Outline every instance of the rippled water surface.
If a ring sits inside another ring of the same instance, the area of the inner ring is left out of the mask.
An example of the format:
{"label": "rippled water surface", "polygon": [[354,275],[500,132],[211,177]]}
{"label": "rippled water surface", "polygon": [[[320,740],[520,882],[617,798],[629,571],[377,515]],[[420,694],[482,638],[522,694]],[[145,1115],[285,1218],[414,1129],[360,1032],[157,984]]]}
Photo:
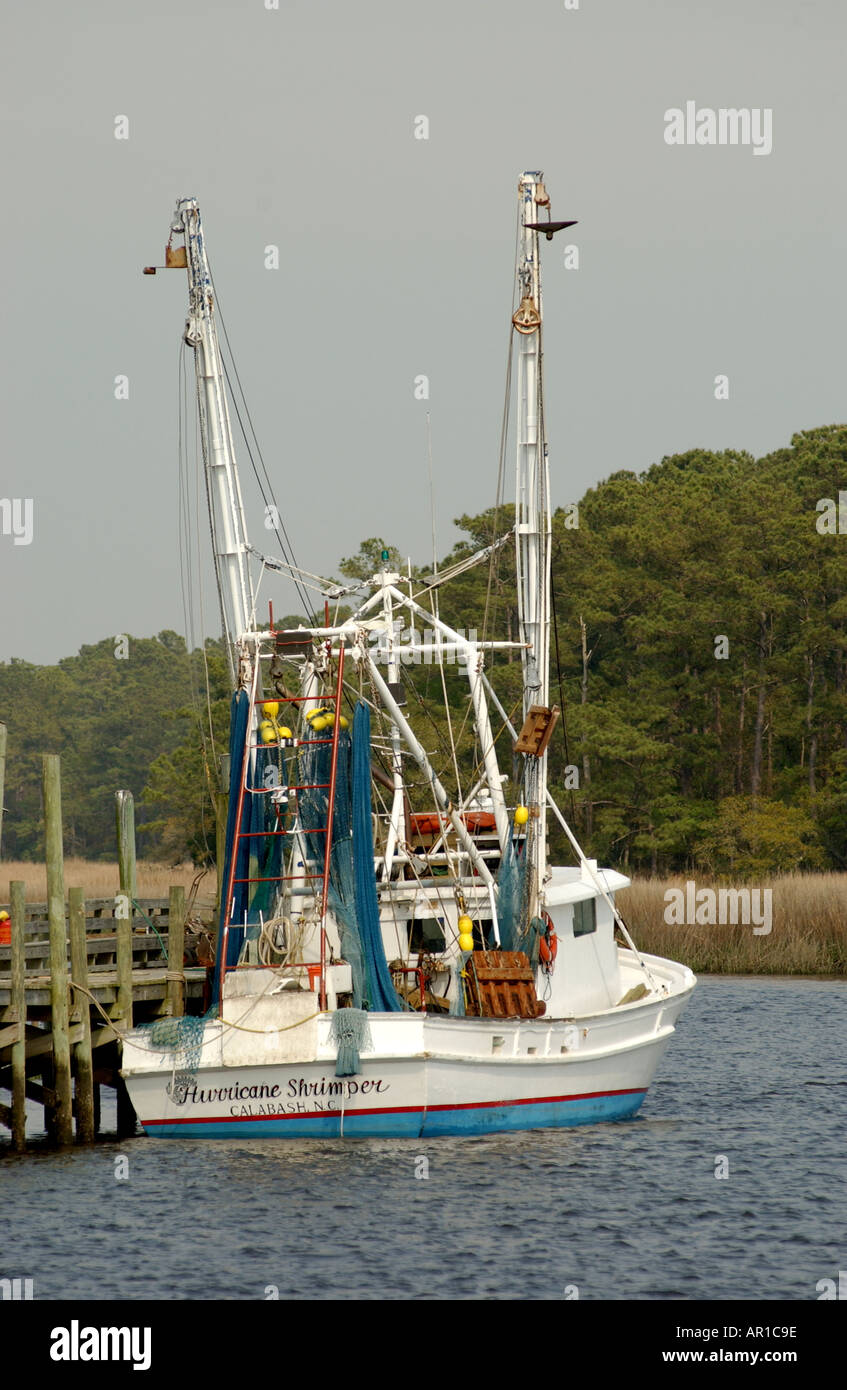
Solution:
{"label": "rippled water surface", "polygon": [[[282,1298],[429,1299],[562,1297],[567,1285],[577,1285],[582,1299],[816,1299],[815,1283],[847,1267],[845,1120],[847,1113],[847,984],[841,982],[710,977],[700,981],[639,1116],[628,1122],[519,1134],[428,1140],[131,1140],[67,1152],[0,1153],[0,1275],[34,1278],[36,1298],[262,1299],[271,1285]],[[116,1157],[128,1156],[128,1180],[116,1181]],[[728,1160],[729,1178],[714,1177],[720,1154]]]}

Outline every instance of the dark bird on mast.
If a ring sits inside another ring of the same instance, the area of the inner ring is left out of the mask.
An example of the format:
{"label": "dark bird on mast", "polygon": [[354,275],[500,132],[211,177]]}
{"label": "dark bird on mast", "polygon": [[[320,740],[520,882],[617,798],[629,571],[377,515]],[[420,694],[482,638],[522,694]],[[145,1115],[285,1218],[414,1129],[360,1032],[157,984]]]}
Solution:
{"label": "dark bird on mast", "polygon": [[526,228],[538,231],[543,232],[548,240],[552,240],[554,233],[563,229],[577,224],[577,220],[563,221],[548,221],[539,222],[528,222],[524,224]]}

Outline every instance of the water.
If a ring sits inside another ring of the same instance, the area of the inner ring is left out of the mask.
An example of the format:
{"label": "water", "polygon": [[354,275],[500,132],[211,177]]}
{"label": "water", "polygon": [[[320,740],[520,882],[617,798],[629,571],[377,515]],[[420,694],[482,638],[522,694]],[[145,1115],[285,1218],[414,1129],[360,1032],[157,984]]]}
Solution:
{"label": "water", "polygon": [[[36,1299],[196,1299],[329,1298],[381,1299],[558,1298],[573,1284],[582,1299],[817,1299],[816,1283],[847,1268],[845,1157],[847,984],[840,981],[709,977],[700,981],[640,1115],[632,1121],[564,1130],[427,1141],[378,1139],[182,1141],[137,1139],[62,1153],[38,1152],[0,1157],[0,1276],[34,1278]],[[729,1178],[714,1177],[720,1154],[728,1160]],[[128,1159],[128,1180],[115,1180],[122,1154]]]}

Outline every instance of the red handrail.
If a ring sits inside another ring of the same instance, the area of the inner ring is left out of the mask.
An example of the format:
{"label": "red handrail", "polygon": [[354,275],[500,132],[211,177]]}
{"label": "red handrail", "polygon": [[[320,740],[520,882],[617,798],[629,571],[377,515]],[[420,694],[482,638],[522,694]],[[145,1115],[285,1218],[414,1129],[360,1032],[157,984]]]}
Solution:
{"label": "red handrail", "polygon": [[420,995],[420,1005],[418,1011],[426,1012],[426,1003],[425,999],[426,987],[426,978],[425,973],[420,966],[413,967],[409,966],[390,966],[391,973],[410,973],[415,974],[418,978],[418,987]]}
{"label": "red handrail", "polygon": [[[321,1012],[326,1010],[326,924],[332,843],[332,833],[337,773],[338,747],[340,727],[340,719],[336,717],[333,727],[332,750],[328,804],[325,850],[325,859],[322,890],[322,904],[320,946],[320,963],[321,967],[319,1005]],[[344,661],[344,646],[339,649],[337,686],[335,698],[336,710],[340,707]]]}

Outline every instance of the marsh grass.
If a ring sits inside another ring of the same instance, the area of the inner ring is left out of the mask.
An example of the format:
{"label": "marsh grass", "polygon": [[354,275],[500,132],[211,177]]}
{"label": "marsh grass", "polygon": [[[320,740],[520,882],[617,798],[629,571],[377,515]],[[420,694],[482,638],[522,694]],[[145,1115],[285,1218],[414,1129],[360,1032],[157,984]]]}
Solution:
{"label": "marsh grass", "polygon": [[[617,895],[617,903],[638,947],[645,952],[679,960],[698,973],[716,973],[847,976],[847,874],[786,874],[750,886],[772,889],[772,929],[769,935],[754,935],[752,925],[666,925],[664,918],[668,888],[685,888],[685,878],[639,878]],[[117,893],[119,885],[117,864],[68,857],[65,861],[65,886],[80,885],[88,898],[105,898]],[[138,861],[137,870],[139,898],[167,898],[170,885],[182,885],[188,892],[198,871],[190,863],[174,867],[154,862]],[[19,879],[25,881],[27,898],[32,904],[46,901],[46,871],[43,864],[15,861],[0,862],[0,904],[8,905],[8,881]],[[215,896],[215,875],[212,869],[200,881],[196,906],[209,907]],[[727,886],[712,878],[695,877],[696,888]]]}
{"label": "marsh grass", "polygon": [[[847,874],[808,874],[779,875],[747,886],[772,889],[772,931],[767,935],[754,935],[753,925],[668,925],[664,919],[666,890],[685,887],[685,877],[635,879],[630,887],[616,894],[616,901],[637,946],[645,952],[675,959],[688,965],[696,973],[718,973],[847,976]],[[726,882],[693,875],[697,889],[727,887]]]}
{"label": "marsh grass", "polygon": [[[81,885],[88,899],[112,897],[119,889],[118,863],[88,861],[81,858],[67,857],[64,862],[65,888]],[[182,886],[189,891],[198,871],[191,863],[176,866],[139,860],[137,864],[137,882],[139,899],[168,897],[170,885]],[[8,905],[9,881],[20,880],[25,881],[27,901],[43,904],[46,900],[46,867],[42,864],[20,861],[1,861],[0,866],[0,903]],[[210,870],[202,877],[198,890],[198,904],[204,905],[213,902],[216,887],[214,870]]]}

